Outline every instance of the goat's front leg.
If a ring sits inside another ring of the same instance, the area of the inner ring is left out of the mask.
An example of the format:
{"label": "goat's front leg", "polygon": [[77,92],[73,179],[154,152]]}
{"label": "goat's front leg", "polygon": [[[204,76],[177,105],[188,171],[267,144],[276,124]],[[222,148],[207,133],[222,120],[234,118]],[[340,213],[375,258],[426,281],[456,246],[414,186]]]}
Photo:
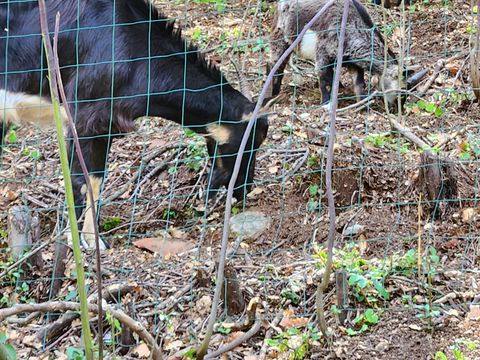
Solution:
{"label": "goat's front leg", "polygon": [[[98,219],[99,207],[96,205],[97,215],[97,219],[93,218],[93,208],[89,197],[84,175],[82,171],[78,157],[72,146],[69,147],[69,158],[71,161],[72,181],[75,204],[76,217],[81,220],[78,221],[83,246],[91,248],[95,247],[95,234],[94,227],[96,221],[98,225]],[[92,187],[94,202],[97,203],[100,195],[101,188],[105,174],[106,164],[111,140],[105,134],[105,137],[90,139],[80,139],[80,145],[89,175],[90,183]],[[107,246],[100,238],[100,248],[104,250]],[[85,207],[85,198],[87,199]],[[84,215],[83,219],[80,218]]]}
{"label": "goat's front leg", "polygon": [[364,74],[365,72],[363,68],[356,66],[352,68],[353,72],[355,72],[354,86],[354,90],[357,102],[362,100],[365,96],[365,87],[366,89]]}
{"label": "goat's front leg", "polygon": [[[271,49],[269,62],[267,64],[266,69],[267,77],[273,67],[278,61],[283,54],[288,48],[290,44],[285,41],[283,34],[279,29],[275,29],[272,33],[270,40],[270,45]],[[280,64],[280,66],[274,75],[272,83],[267,93],[267,97],[276,96],[280,93],[282,81],[284,75],[284,71],[288,62],[289,56]]]}

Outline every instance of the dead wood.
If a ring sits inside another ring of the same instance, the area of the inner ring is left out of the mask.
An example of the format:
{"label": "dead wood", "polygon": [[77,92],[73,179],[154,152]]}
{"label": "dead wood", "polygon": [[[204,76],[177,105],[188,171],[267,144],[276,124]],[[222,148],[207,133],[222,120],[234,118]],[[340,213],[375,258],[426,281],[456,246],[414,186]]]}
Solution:
{"label": "dead wood", "polygon": [[347,308],[348,306],[348,286],[347,275],[344,270],[335,271],[336,291],[337,305],[339,312],[337,316],[340,324],[344,325],[346,319],[348,314]]}
{"label": "dead wood", "polygon": [[17,259],[32,245],[31,233],[30,229],[31,219],[29,209],[25,206],[13,206],[8,212],[8,244],[13,256]]}
{"label": "dead wood", "polygon": [[444,209],[440,212],[438,211],[441,204],[451,205],[451,200],[454,200],[457,196],[458,192],[454,166],[450,163],[429,152],[425,152],[421,154],[420,165],[420,171],[418,179],[418,183],[425,199],[429,202],[430,211],[433,217],[437,218]]}
{"label": "dead wood", "polygon": [[[79,312],[67,312],[48,326],[41,329],[37,332],[36,338],[39,340],[45,340],[50,341],[63,333],[65,329],[69,327],[74,320],[80,317]],[[129,284],[112,284],[102,291],[102,298],[107,301],[112,300],[118,302],[120,298],[128,293],[140,290],[136,283],[131,283]],[[95,293],[88,297],[88,304],[94,304],[97,302],[98,295]]]}
{"label": "dead wood", "polygon": [[206,355],[204,359],[211,359],[216,358],[225,353],[232,350],[243,343],[248,340],[256,334],[260,329],[262,325],[264,319],[263,312],[263,308],[259,302],[259,298],[255,297],[250,302],[247,309],[247,314],[245,322],[237,324],[229,328],[233,331],[242,331],[251,326],[249,330],[231,342],[223,346],[217,350]]}
{"label": "dead wood", "polygon": [[267,327],[268,329],[265,335],[265,339],[264,341],[258,357],[259,360],[263,360],[266,358],[268,347],[267,343],[268,344],[267,340],[271,339],[272,333],[274,329],[278,326],[283,317],[283,311],[282,307],[273,320]]}
{"label": "dead wood", "polygon": [[[0,309],[0,322],[11,316],[23,313],[39,312],[46,313],[55,312],[76,311],[80,311],[80,304],[75,302],[52,301],[38,304],[18,304],[8,308]],[[105,305],[104,307],[106,312],[110,312],[112,316],[125,325],[139,336],[149,347],[152,353],[152,359],[157,360],[162,359],[161,351],[151,334],[147,332],[147,331],[141,323],[131,318],[120,309],[117,309],[110,305]],[[88,310],[93,313],[98,313],[98,307],[94,304],[88,304]]]}
{"label": "dead wood", "polygon": [[70,250],[69,246],[67,244],[64,239],[60,239],[55,242],[55,246],[54,259],[55,257],[54,270],[52,276],[52,284],[51,289],[50,298],[55,298],[58,294],[62,286],[66,267],[67,256]]}
{"label": "dead wood", "polygon": [[433,72],[429,78],[425,83],[419,90],[417,94],[417,96],[421,97],[422,96],[426,93],[438,76],[445,66],[447,62],[447,61],[443,59],[439,59],[441,60],[438,60],[434,68]]}
{"label": "dead wood", "polygon": [[396,130],[399,134],[403,136],[416,145],[421,149],[425,151],[426,151],[431,148],[428,144],[417,136],[407,128],[403,126],[399,123],[392,117],[389,117],[389,121],[392,128]]}
{"label": "dead wood", "polygon": [[243,312],[245,308],[245,303],[242,290],[240,284],[239,280],[236,273],[236,270],[232,264],[227,264],[224,271],[225,277],[225,284],[222,290],[221,297],[227,310],[227,315],[237,315]]}

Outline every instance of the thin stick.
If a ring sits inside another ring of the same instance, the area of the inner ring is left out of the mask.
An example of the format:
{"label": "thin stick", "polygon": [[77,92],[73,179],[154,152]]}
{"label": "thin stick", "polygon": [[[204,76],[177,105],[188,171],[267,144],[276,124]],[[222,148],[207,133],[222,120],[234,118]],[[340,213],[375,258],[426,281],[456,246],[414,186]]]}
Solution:
{"label": "thin stick", "polygon": [[83,267],[84,263],[80,246],[80,241],[75,209],[72,182],[68,160],[65,138],[63,131],[62,116],[61,114],[57,82],[52,67],[54,63],[52,46],[49,39],[48,22],[46,10],[45,0],[39,0],[39,10],[42,35],[45,52],[48,64],[48,76],[57,134],[57,139],[58,143],[66,197],[68,215],[70,223],[70,228],[72,239],[72,244],[77,274],[77,285],[80,302],[81,320],[86,360],[93,360],[93,352],[92,337],[90,329],[84,268]]}
{"label": "thin stick", "polygon": [[[82,304],[75,302],[51,301],[38,304],[18,304],[8,308],[0,309],[0,322],[9,317],[12,316],[23,313],[42,312],[42,313],[53,312],[78,311],[82,308]],[[120,309],[117,309],[110,305],[104,305],[105,310],[135,333],[148,345],[151,350],[153,360],[161,360],[162,358],[160,350],[153,337],[144,327],[141,323],[133,319]],[[87,310],[96,314],[98,313],[98,307],[94,304],[87,304]]]}
{"label": "thin stick", "polygon": [[248,331],[231,342],[225,345],[217,350],[210,353],[204,359],[212,359],[216,358],[225,353],[232,350],[236,347],[240,345],[245,342],[256,334],[260,330],[262,322],[262,318],[259,313],[254,324]]}
{"label": "thin stick", "polygon": [[235,186],[246,145],[257,116],[260,110],[263,100],[265,99],[268,87],[272,81],[274,76],[281,64],[299,44],[307,30],[316,22],[336,0],[329,0],[305,26],[295,40],[278,60],[271,70],[264,84],[256,105],[251,117],[246,128],[239,148],[231,178],[228,186],[225,210],[224,222],[221,247],[219,258],[215,291],[205,337],[197,353],[197,359],[202,360],[207,352],[209,343],[213,332],[213,328],[215,323],[220,295],[223,284],[226,250],[228,242],[229,230],[229,224],[232,206],[233,190]]}
{"label": "thin stick", "polygon": [[336,230],[336,225],[335,202],[332,187],[332,172],[334,156],[336,112],[338,101],[338,93],[343,59],[346,25],[348,16],[350,1],[345,1],[344,6],[338,43],[337,58],[337,62],[334,81],[330,116],[329,133],[325,179],[329,213],[329,229],[327,241],[327,261],[325,267],[325,271],[321,283],[318,285],[316,293],[316,309],[317,321],[322,332],[325,337],[329,337],[324,311],[324,303],[323,294],[329,284],[330,276],[332,271],[333,257],[333,252]]}
{"label": "thin stick", "polygon": [[422,234],[421,227],[421,208],[422,194],[420,193],[418,202],[418,206],[417,210],[418,214],[418,228],[417,249],[417,269],[418,279],[420,282],[421,278],[421,265],[422,261],[421,252],[421,232]]}
{"label": "thin stick", "polygon": [[92,186],[90,180],[89,174],[80,145],[78,136],[68,104],[64,89],[60,70],[58,52],[58,40],[60,17],[60,13],[56,13],[55,29],[53,41],[53,60],[54,62],[52,70],[55,74],[58,84],[58,88],[63,105],[66,112],[68,126],[73,138],[75,149],[82,171],[85,181],[90,202],[94,230],[96,253],[96,273],[97,290],[99,295],[98,308],[98,315],[100,320],[98,322],[98,334],[97,339],[99,351],[99,360],[103,360],[103,320],[102,301],[101,297],[102,291],[102,285],[101,264],[99,231],[98,227],[96,206]]}

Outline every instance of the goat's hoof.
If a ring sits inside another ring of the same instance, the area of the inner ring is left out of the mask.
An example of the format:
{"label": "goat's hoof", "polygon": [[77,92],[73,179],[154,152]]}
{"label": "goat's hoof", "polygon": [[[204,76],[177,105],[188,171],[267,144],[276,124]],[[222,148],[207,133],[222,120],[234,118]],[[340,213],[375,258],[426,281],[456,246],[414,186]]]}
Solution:
{"label": "goat's hoof", "polygon": [[332,105],[333,104],[329,101],[330,102],[327,102],[321,105],[321,108],[326,111],[329,112],[330,112]]}
{"label": "goat's hoof", "polygon": [[[88,234],[80,233],[80,243],[82,248],[87,249],[92,249],[94,250],[96,248],[95,243],[95,238],[94,234]],[[103,237],[99,237],[99,247],[100,251],[104,251],[109,248],[108,244],[101,238]]]}

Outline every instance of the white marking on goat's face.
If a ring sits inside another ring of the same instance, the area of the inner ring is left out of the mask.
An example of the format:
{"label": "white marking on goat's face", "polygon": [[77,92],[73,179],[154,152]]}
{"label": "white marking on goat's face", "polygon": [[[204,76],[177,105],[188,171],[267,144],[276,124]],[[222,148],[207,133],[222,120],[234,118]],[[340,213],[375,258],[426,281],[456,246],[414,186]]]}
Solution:
{"label": "white marking on goat's face", "polygon": [[[94,221],[97,219],[93,219],[93,210],[91,201],[87,190],[86,192],[86,205],[84,221],[82,232],[84,239],[89,247],[94,247],[95,241]],[[98,201],[103,179],[101,177],[93,176],[89,176],[90,182],[92,187],[94,202]],[[85,189],[86,191],[86,185],[84,185]],[[83,191],[83,185],[82,188]]]}
{"label": "white marking on goat's face", "polygon": [[381,79],[381,87],[383,84],[383,89],[381,88],[379,89],[386,92],[389,91],[386,95],[388,104],[392,104],[398,96],[397,91],[406,88],[406,84],[404,84],[404,81],[399,80],[398,66],[392,66],[387,67],[386,73],[383,79]]}
{"label": "white marking on goat's face", "polygon": [[230,130],[225,126],[220,125],[216,124],[210,124],[206,127],[208,135],[209,136],[215,140],[219,145],[222,145],[228,143],[230,138]]}
{"label": "white marking on goat's face", "polygon": [[318,41],[318,37],[317,33],[311,30],[307,30],[300,44],[299,52],[301,57],[307,60],[310,60],[315,61],[316,57],[317,47]]}

